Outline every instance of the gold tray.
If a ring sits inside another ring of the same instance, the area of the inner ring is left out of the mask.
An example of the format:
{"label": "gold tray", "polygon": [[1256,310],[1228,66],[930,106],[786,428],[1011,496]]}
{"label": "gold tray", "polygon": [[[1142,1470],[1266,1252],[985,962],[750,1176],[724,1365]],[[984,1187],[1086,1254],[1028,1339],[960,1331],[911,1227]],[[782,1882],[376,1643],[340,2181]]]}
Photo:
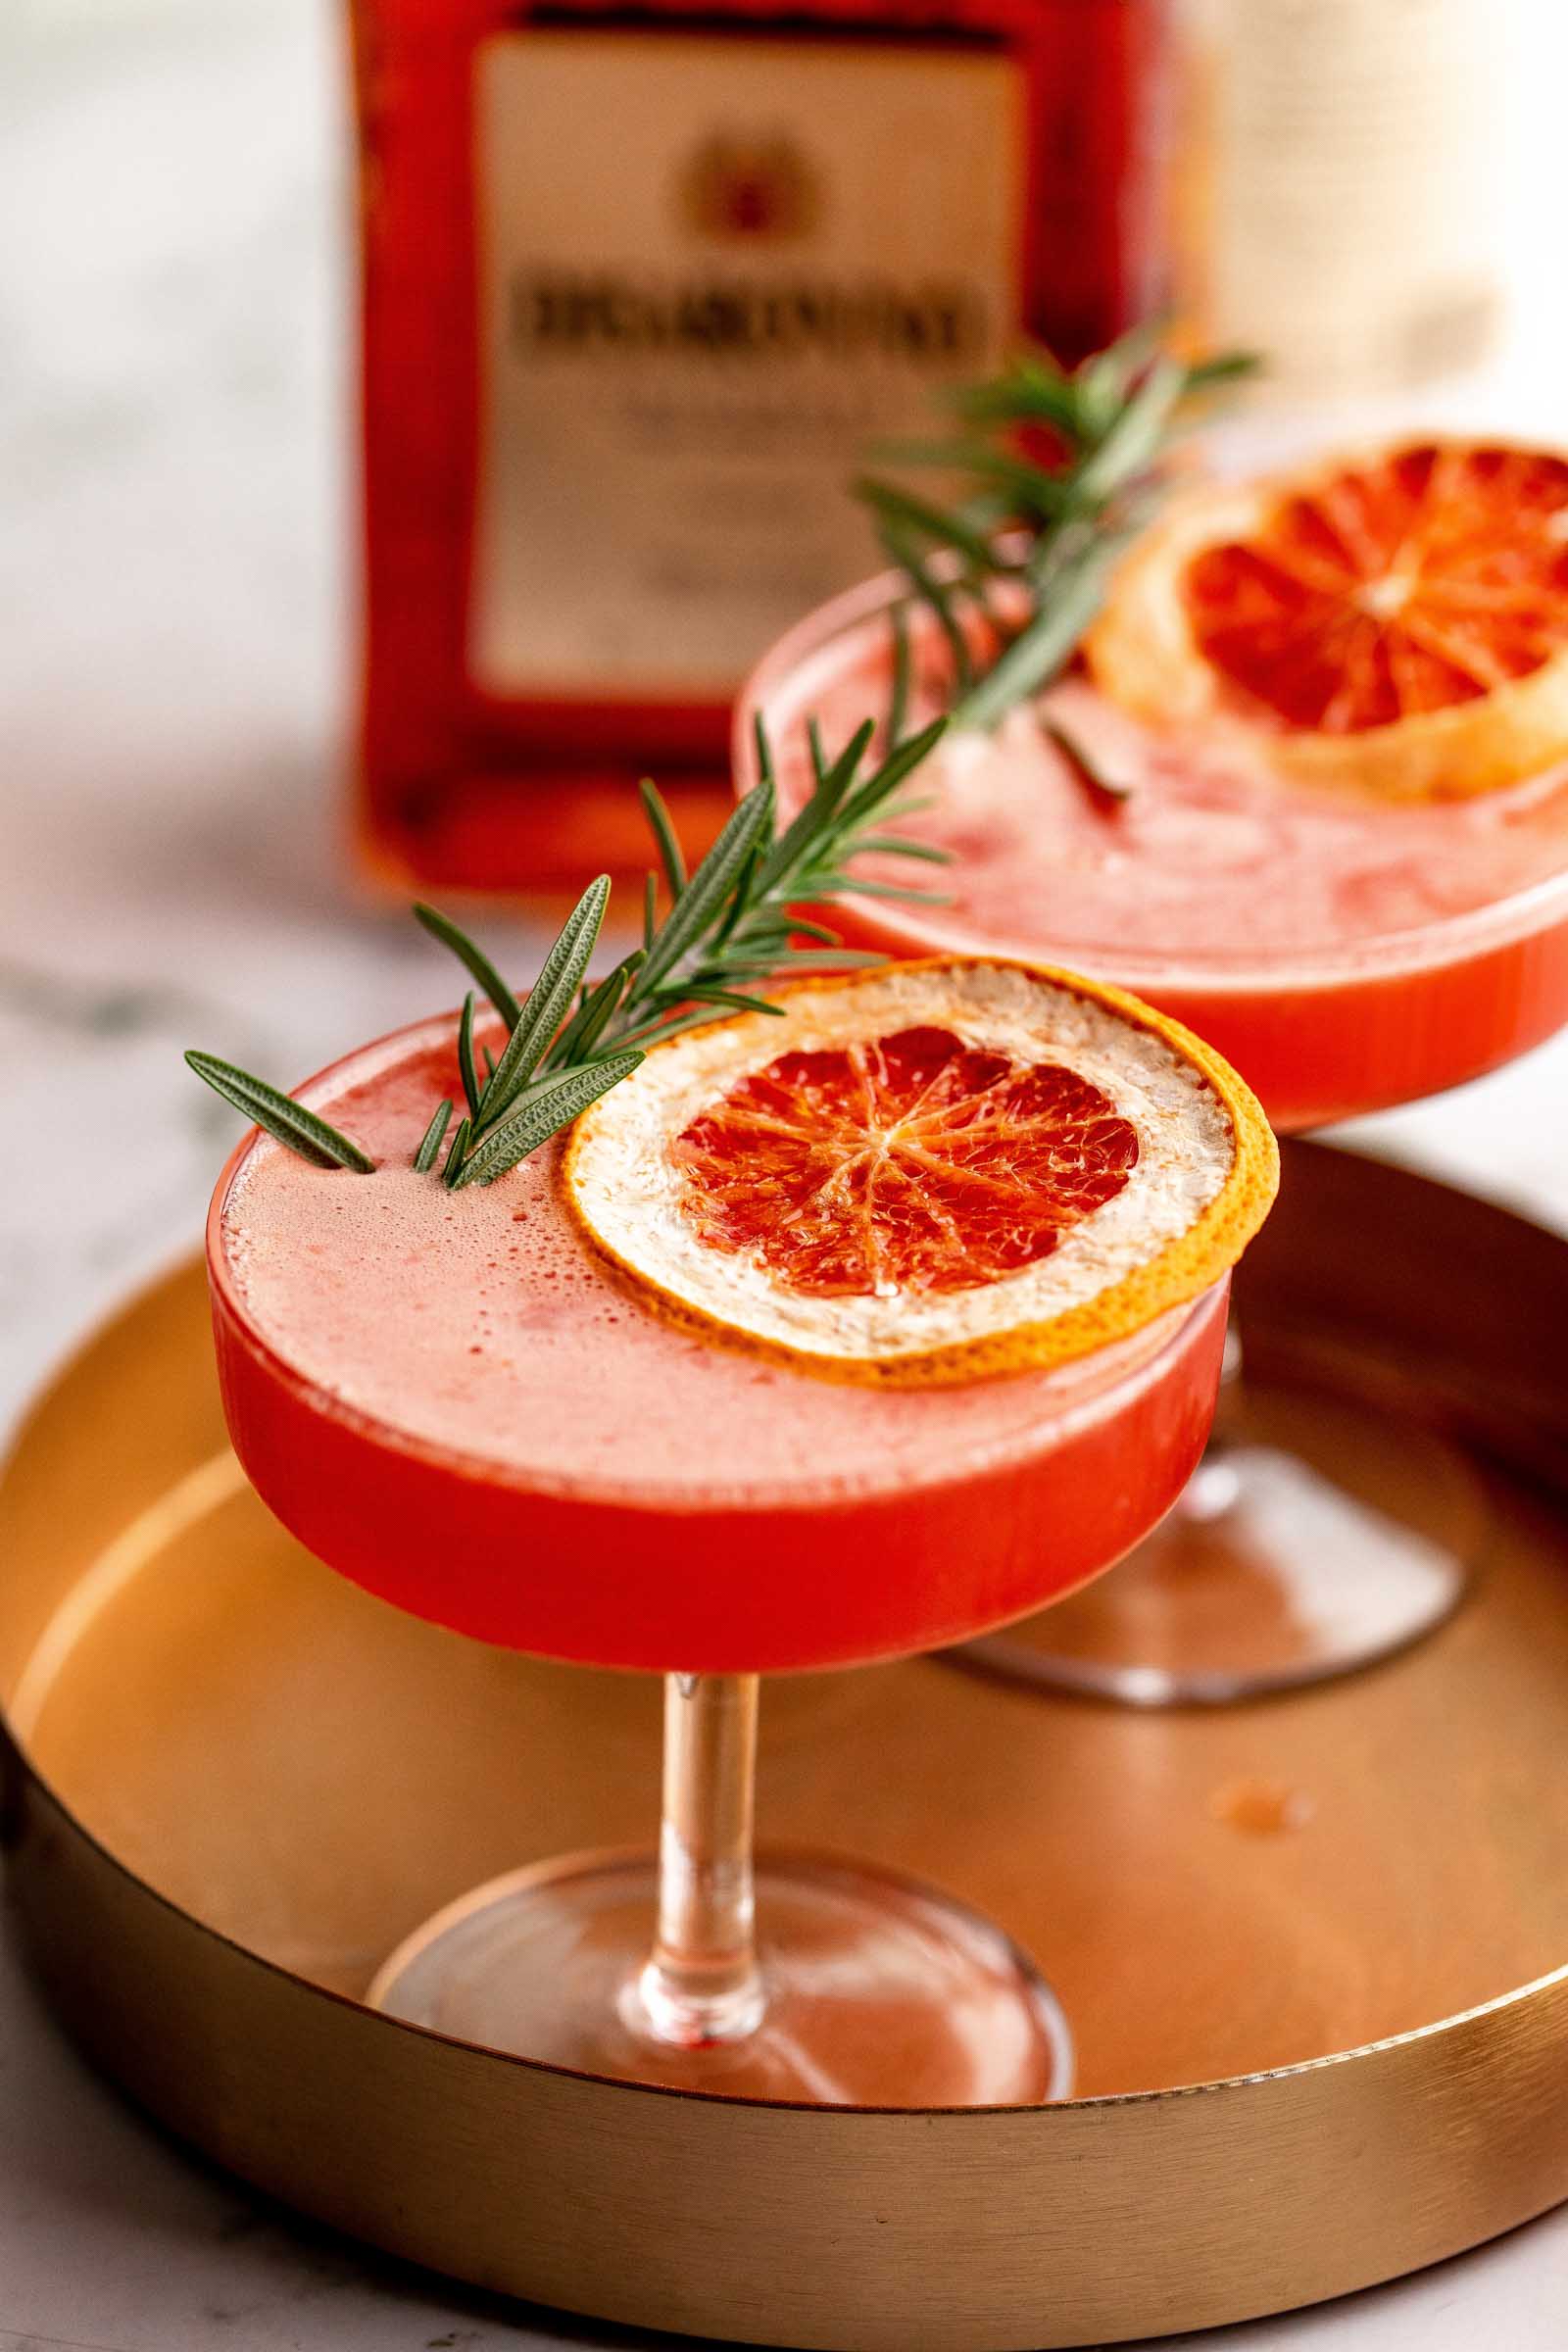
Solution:
{"label": "gold tray", "polygon": [[24,1430],[0,1500],[0,1691],[11,1733],[3,1816],[14,1903],[30,1955],[74,2034],[167,2124],[262,2187],[353,2233],[488,2287],[645,2327],[855,2352],[969,2352],[1093,2344],[1237,2320],[1341,2293],[1451,2254],[1568,2197],[1568,1401],[1558,1370],[1568,1316],[1568,1244],[1457,1194],[1353,1156],[1300,1145],[1244,1285],[1251,1354],[1307,1426],[1312,1393],[1441,1421],[1486,1455],[1487,1503],[1477,1591],[1440,1634],[1381,1670],[1291,1699],[1208,1714],[1138,1714],[1017,1693],[934,1661],[772,1685],[765,1695],[760,1807],[764,1839],[824,1843],[933,1879],[989,1912],[1041,1958],[1075,2021],[1084,2098],[1054,2109],[932,2113],[797,2109],[696,2098],[578,2078],[445,2041],[358,2005],[375,1964],[422,1916],[499,1870],[572,1847],[647,1838],[656,1798],[658,1695],[651,1684],[504,1656],[391,1612],[303,1555],[251,1498],[221,1442],[200,1268],[189,1264],[131,1303],[66,1368]]}

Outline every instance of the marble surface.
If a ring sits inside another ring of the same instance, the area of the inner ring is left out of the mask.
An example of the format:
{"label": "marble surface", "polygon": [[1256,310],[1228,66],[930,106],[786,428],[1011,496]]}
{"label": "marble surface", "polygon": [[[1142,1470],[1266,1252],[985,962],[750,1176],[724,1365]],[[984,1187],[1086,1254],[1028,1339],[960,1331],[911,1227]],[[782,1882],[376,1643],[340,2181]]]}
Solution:
{"label": "marble surface", "polygon": [[[325,0],[11,0],[0,24],[0,1081],[13,1147],[0,1193],[0,1420],[10,1419],[50,1361],[121,1292],[196,1241],[205,1190],[232,1121],[185,1076],[177,1049],[194,1042],[286,1076],[421,1009],[449,985],[434,951],[408,925],[344,898],[333,814],[344,707],[347,390],[338,24]],[[406,2352],[666,2341],[487,2303],[311,2231],[216,2178],[130,2114],[57,2036],[0,1930],[0,2352],[69,2344],[111,2352]],[[1481,2339],[1517,2352],[1556,2352],[1568,2331],[1568,2211],[1419,2279],[1296,2318],[1186,2341],[1234,2352],[1460,2352]],[[1568,1228],[1568,1039],[1458,1096],[1368,1123],[1352,1140],[1416,1161]],[[1521,322],[1499,373],[1450,396],[1461,411],[1558,431],[1568,324],[1556,250],[1520,235]],[[1515,74],[1516,159],[1538,157],[1568,36],[1546,0],[1512,0],[1508,21],[1530,34],[1530,70]],[[500,925],[495,943],[525,964],[529,940]]]}

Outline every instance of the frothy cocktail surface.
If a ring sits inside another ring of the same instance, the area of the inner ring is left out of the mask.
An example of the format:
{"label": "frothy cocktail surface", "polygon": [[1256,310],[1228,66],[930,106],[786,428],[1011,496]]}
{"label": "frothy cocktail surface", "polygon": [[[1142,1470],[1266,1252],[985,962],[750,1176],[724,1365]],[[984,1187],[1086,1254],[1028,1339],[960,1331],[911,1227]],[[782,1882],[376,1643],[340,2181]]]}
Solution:
{"label": "frothy cocktail surface", "polygon": [[673,1508],[907,1492],[978,1465],[1046,1450],[1121,1377],[1154,1352],[1182,1319],[1171,1315],[1133,1340],[1056,1371],[938,1391],[885,1393],[823,1381],[684,1334],[641,1302],[596,1255],[566,1215],[558,1192],[559,1147],[548,1147],[494,1186],[450,1192],[409,1162],[435,1101],[459,1090],[450,1016],[356,1055],[307,1092],[307,1101],[387,1162],[372,1177],[314,1168],[266,1138],[256,1142],[235,1175],[222,1209],[222,1250],[241,1308],[258,1337],[336,1408],[379,1423],[405,1443],[467,1458],[479,1472],[552,1492],[613,1495]]}
{"label": "frothy cocktail surface", "polygon": [[[1015,709],[993,737],[954,733],[921,771],[918,788],[935,802],[905,828],[955,853],[943,884],[952,904],[940,911],[885,909],[886,927],[934,946],[988,944],[1017,955],[1045,953],[1152,988],[1161,967],[1223,974],[1266,965],[1273,980],[1294,963],[1309,974],[1350,974],[1390,956],[1442,954],[1441,927],[1568,872],[1568,770],[1465,801],[1392,806],[1293,782],[1196,741],[1155,740],[1076,677],[1057,686],[1040,709]],[[768,722],[787,751],[786,799],[808,789],[803,719],[816,713],[832,746],[886,698],[886,624],[879,618],[824,645],[768,693]],[[1115,803],[1088,789],[1039,722],[1054,716],[1129,793]],[[867,875],[906,883],[908,871],[868,860]]]}

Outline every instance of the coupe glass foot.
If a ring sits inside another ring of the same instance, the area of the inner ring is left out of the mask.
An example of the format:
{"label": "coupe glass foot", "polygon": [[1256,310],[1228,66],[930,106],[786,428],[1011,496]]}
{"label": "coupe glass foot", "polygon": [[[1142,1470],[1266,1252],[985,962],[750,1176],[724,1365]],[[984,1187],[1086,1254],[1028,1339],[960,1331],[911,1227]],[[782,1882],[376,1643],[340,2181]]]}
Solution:
{"label": "coupe glass foot", "polygon": [[755,2099],[901,2107],[1033,2104],[1069,2095],[1072,2068],[1071,2036],[1055,2000],[1027,1958],[995,1927],[949,1898],[894,1877],[827,1858],[764,1857],[757,1864],[758,1999],[735,2003],[720,2037],[682,2039],[681,2020],[647,1997],[658,1889],[654,1855],[588,1854],[524,1869],[476,1889],[418,1930],[385,1963],[368,1997],[382,2010],[466,2041],[557,2066],[629,2082]]}
{"label": "coupe glass foot", "polygon": [[1480,1489],[1463,1457],[1418,1425],[1302,1392],[1257,1390],[1249,1378],[1238,1432],[1214,1446],[1163,1525],[1107,1576],[1040,1615],[949,1653],[956,1661],[1004,1680],[1144,1707],[1236,1702],[1333,1679],[1372,1665],[1428,1635],[1451,1614],[1466,1591],[1485,1517]]}

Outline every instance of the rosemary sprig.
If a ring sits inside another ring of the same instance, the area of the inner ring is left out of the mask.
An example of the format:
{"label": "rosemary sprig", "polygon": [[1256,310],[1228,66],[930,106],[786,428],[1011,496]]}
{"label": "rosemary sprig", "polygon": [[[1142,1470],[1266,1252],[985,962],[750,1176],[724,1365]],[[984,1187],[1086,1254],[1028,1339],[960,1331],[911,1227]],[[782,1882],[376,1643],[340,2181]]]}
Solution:
{"label": "rosemary sprig", "polygon": [[[910,808],[901,789],[942,735],[947,722],[939,718],[866,767],[876,725],[868,719],[831,759],[813,729],[814,787],[791,821],[780,827],[771,750],[759,720],[760,783],[739,803],[705,859],[688,875],[669,814],[651,783],[641,788],[662,869],[645,894],[642,943],[595,984],[586,975],[609,904],[610,878],[600,875],[582,894],[546,956],[531,990],[519,1001],[485,955],[449,916],[425,905],[414,909],[422,926],[453,952],[495,1007],[509,1034],[499,1056],[484,1055],[484,1078],[475,1059],[475,992],[466,992],[459,1021],[457,1048],[466,1110],[447,1140],[454,1101],[439,1104],[412,1157],[416,1172],[433,1173],[446,1142],[440,1179],[453,1190],[496,1181],[642,1063],[647,1048],[729,1008],[777,1012],[762,991],[773,975],[881,960],[845,949],[829,924],[795,912],[798,904],[826,907],[849,892],[929,900],[931,892],[852,877],[850,862],[864,850],[937,862],[945,854],[883,828]],[[361,1147],[268,1084],[203,1054],[190,1053],[189,1066],[270,1134],[315,1164],[371,1172],[376,1164]],[[667,906],[658,920],[661,881]]]}
{"label": "rosemary sprig", "polygon": [[1158,331],[1146,326],[1066,372],[1043,350],[1025,351],[995,377],[957,394],[959,431],[951,438],[890,445],[879,454],[902,466],[938,466],[963,485],[948,505],[873,475],[856,483],[890,560],[904,572],[908,595],[893,607],[893,680],[887,725],[890,738],[902,735],[909,689],[908,606],[925,608],[947,650],[954,719],[960,725],[989,730],[1017,704],[1040,693],[1068,662],[1102,601],[1111,569],[1129,538],[1146,524],[1167,486],[1169,448],[1199,403],[1254,370],[1251,355],[1228,352],[1186,366],[1158,350]]}

